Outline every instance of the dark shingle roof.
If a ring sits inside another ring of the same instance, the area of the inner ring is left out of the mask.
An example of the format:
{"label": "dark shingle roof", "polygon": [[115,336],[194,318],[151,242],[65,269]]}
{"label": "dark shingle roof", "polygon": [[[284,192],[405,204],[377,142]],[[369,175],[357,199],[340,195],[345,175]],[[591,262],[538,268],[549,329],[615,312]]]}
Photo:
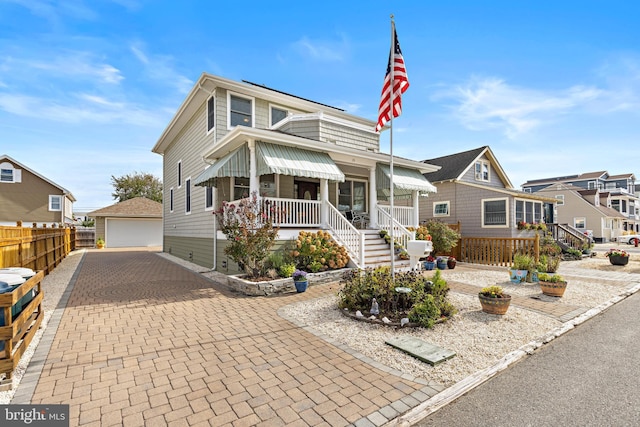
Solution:
{"label": "dark shingle roof", "polygon": [[457,179],[469,166],[479,156],[488,148],[488,145],[471,150],[436,158],[424,160],[423,162],[434,165],[441,166],[440,170],[434,172],[423,174],[430,182],[439,182]]}

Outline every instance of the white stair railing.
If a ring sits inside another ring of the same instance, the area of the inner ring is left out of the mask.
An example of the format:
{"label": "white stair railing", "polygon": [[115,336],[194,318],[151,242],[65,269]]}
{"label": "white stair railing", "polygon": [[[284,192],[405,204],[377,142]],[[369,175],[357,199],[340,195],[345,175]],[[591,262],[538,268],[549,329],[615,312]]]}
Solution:
{"label": "white stair railing", "polygon": [[340,211],[335,208],[332,204],[326,202],[328,207],[327,227],[330,232],[338,243],[345,247],[351,259],[358,268],[364,268],[365,258],[365,236],[348,221]]}
{"label": "white stair railing", "polygon": [[[378,208],[376,213],[377,217],[377,221],[379,228],[386,231],[390,235],[392,234],[395,241],[402,245],[403,248],[407,248],[409,240],[415,240],[415,232],[407,230],[403,225],[394,218],[383,208]],[[393,226],[393,234],[391,231]]]}
{"label": "white stair railing", "polygon": [[[396,221],[404,226],[411,226],[415,223],[414,220],[414,211],[413,207],[398,206],[394,206],[393,213],[393,217]],[[390,206],[384,205],[378,205],[378,209],[382,210],[386,213],[390,215]]]}

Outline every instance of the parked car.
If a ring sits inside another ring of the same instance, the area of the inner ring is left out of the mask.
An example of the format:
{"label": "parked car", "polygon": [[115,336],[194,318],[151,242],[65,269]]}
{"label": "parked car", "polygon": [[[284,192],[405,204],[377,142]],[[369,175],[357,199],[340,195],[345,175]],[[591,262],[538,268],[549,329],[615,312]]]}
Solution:
{"label": "parked car", "polygon": [[627,235],[622,235],[617,238],[618,243],[636,244],[636,239],[640,244],[640,235],[636,234],[629,234]]}

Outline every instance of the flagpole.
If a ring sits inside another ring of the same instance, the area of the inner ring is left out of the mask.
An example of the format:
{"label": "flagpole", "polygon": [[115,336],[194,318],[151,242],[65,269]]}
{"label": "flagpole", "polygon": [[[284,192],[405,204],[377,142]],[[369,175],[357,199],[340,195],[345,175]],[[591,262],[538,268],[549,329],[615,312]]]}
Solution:
{"label": "flagpole", "polygon": [[391,256],[391,272],[392,280],[395,284],[395,260],[394,211],[394,173],[393,150],[393,130],[394,102],[394,85],[395,51],[395,30],[394,15],[391,13],[391,27],[390,74],[390,107],[391,107],[389,124],[390,126],[390,216]]}

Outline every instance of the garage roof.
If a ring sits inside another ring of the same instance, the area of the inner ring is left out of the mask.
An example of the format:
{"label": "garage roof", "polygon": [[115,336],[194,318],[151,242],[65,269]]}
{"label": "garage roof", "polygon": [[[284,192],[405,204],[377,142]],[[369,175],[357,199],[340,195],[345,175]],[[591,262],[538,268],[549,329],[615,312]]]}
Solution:
{"label": "garage roof", "polygon": [[91,217],[135,217],[158,218],[162,218],[162,203],[160,203],[144,197],[136,197],[88,213],[87,215]]}

